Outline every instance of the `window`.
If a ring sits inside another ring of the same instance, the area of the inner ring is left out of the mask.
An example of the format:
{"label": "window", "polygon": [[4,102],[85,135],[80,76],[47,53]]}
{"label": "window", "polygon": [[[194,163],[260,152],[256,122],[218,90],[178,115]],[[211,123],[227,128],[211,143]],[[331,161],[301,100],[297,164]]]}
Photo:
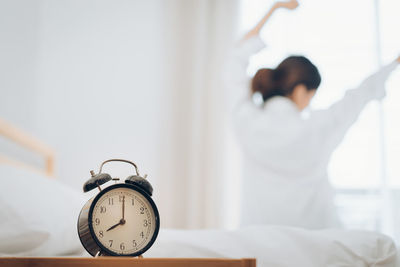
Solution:
{"label": "window", "polygon": [[[400,38],[398,34],[400,0],[370,0],[366,1],[360,0],[350,1],[342,0],[332,1],[304,0],[296,11],[279,10],[268,23],[261,34],[267,45],[267,49],[251,59],[250,74],[254,73],[260,66],[275,66],[288,55],[301,54],[311,59],[320,69],[323,81],[319,90],[312,104],[313,108],[323,108],[328,106],[340,98],[346,90],[356,86],[368,75],[377,69],[381,63],[387,63],[395,58],[400,52]],[[346,226],[351,227],[383,231],[395,237],[400,241],[400,229],[395,230],[393,225],[400,225],[400,212],[396,213],[393,207],[400,204],[400,122],[398,118],[400,114],[400,71],[398,70],[391,77],[387,84],[388,97],[381,103],[370,103],[362,113],[358,120],[348,133],[340,146],[333,155],[329,169],[330,180],[337,189],[337,203],[340,215]],[[273,3],[273,1],[254,0],[241,2],[241,27],[243,31],[252,27]]]}

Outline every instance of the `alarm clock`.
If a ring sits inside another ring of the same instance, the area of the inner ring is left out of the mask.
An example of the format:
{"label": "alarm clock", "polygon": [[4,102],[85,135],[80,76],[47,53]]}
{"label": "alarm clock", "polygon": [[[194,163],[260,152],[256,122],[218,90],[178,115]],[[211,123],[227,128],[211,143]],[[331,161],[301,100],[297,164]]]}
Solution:
{"label": "alarm clock", "polygon": [[[130,161],[121,159],[110,159],[102,163],[98,174],[90,171],[92,177],[83,185],[83,191],[87,192],[97,188],[100,192],[88,201],[83,207],[78,218],[78,235],[83,246],[91,256],[127,256],[131,257],[140,256],[152,246],[156,239],[159,231],[160,223],[159,213],[157,207],[151,197],[153,190],[152,186],[147,180],[147,175],[141,178],[136,164]],[[135,174],[126,178],[124,182],[120,182],[120,178],[112,178],[108,173],[102,173],[103,165],[111,161],[116,161],[128,163],[134,166],[135,170]],[[116,183],[102,189],[100,186],[112,180]]]}

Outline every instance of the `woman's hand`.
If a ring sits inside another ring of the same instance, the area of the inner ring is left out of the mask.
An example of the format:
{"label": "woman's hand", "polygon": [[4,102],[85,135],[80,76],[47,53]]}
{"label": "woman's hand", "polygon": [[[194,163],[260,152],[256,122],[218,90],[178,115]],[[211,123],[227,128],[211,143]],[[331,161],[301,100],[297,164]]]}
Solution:
{"label": "woman's hand", "polygon": [[262,28],[275,11],[276,10],[280,8],[285,8],[291,10],[292,10],[296,9],[299,5],[298,1],[296,0],[291,0],[287,1],[281,1],[277,2],[273,5],[259,22],[242,38],[242,42],[249,39],[257,35],[258,35]]}
{"label": "woman's hand", "polygon": [[288,1],[284,1],[276,2],[275,4],[275,8],[285,8],[290,10],[294,10],[295,9],[299,6],[299,2],[296,0],[292,0]]}

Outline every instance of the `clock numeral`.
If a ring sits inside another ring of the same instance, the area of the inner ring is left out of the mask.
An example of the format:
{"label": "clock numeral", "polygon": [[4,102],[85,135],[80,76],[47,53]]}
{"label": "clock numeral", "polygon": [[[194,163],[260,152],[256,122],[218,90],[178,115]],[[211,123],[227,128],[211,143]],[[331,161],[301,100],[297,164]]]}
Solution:
{"label": "clock numeral", "polygon": [[98,225],[100,224],[100,219],[98,218],[95,219],[95,224]]}
{"label": "clock numeral", "polygon": [[112,247],[113,241],[114,240],[109,240],[109,246]]}
{"label": "clock numeral", "polygon": [[105,206],[101,206],[100,209],[100,213],[105,213],[106,211],[106,207]]}
{"label": "clock numeral", "polygon": [[120,249],[123,250],[125,250],[125,247],[124,243],[121,243],[120,245]]}
{"label": "clock numeral", "polygon": [[134,198],[132,198],[132,206],[134,206]]}
{"label": "clock numeral", "polygon": [[140,207],[140,214],[144,214],[144,207]]}
{"label": "clock numeral", "polygon": [[113,199],[114,198],[109,198],[108,200],[108,204],[111,205],[113,205],[114,204]]}
{"label": "clock numeral", "polygon": [[137,245],[136,240],[133,240],[132,243],[133,243],[133,247],[136,247]]}
{"label": "clock numeral", "polygon": [[146,227],[149,225],[148,221],[146,220],[144,220],[143,226]]}
{"label": "clock numeral", "polygon": [[144,233],[143,230],[140,234],[141,237],[144,238]]}
{"label": "clock numeral", "polygon": [[124,197],[125,196],[121,195],[119,197],[119,202],[123,202]]}
{"label": "clock numeral", "polygon": [[99,235],[102,239],[104,235],[102,230],[99,231]]}

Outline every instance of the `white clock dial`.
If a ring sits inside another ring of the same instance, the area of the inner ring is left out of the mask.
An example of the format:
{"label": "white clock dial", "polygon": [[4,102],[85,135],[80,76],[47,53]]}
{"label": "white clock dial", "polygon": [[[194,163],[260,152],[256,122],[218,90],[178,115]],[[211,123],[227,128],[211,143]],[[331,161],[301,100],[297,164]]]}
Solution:
{"label": "white clock dial", "polygon": [[132,189],[125,187],[118,187],[107,192],[100,197],[93,208],[92,217],[92,225],[93,231],[99,242],[107,249],[117,254],[123,255],[126,254],[132,254],[141,250],[150,242],[155,232],[156,224],[156,219],[154,211],[148,200],[140,193]]}

